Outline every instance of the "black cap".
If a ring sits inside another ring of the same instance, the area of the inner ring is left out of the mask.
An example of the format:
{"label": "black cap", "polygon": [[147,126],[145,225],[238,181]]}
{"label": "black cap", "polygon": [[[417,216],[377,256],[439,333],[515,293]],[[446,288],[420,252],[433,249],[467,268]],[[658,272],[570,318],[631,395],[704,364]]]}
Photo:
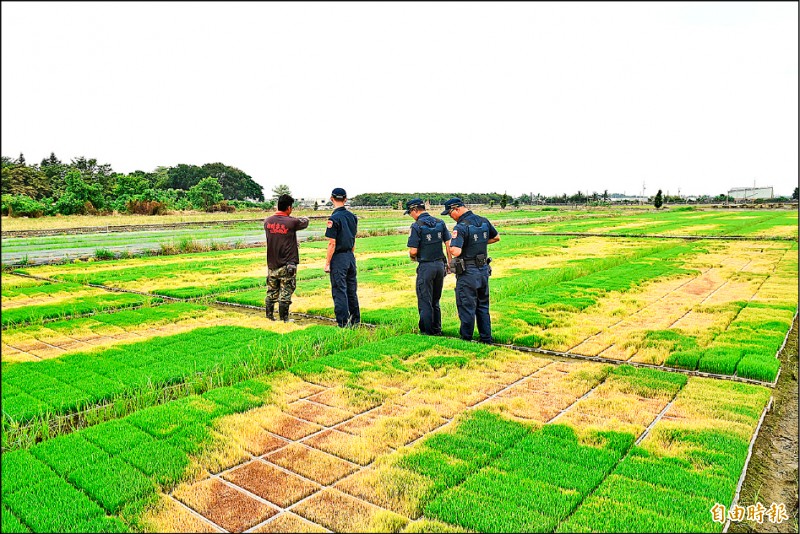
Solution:
{"label": "black cap", "polygon": [[440,215],[448,215],[450,211],[454,208],[464,206],[464,204],[461,199],[457,197],[453,197],[444,203],[444,210]]}
{"label": "black cap", "polygon": [[424,202],[420,198],[416,198],[409,200],[406,204],[406,210],[404,211],[404,215],[409,214],[412,209],[420,207],[424,208],[425,206]]}
{"label": "black cap", "polygon": [[342,188],[337,187],[333,189],[331,195],[335,198],[339,200],[345,199],[347,195],[345,190]]}

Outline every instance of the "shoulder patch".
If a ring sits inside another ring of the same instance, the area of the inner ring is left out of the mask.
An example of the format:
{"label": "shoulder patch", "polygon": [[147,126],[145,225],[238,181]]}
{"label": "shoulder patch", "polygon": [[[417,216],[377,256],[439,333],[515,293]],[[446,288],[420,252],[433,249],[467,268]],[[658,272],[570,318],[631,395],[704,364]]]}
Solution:
{"label": "shoulder patch", "polygon": [[451,234],[452,238],[456,238],[458,234],[458,231],[455,229],[454,229]]}
{"label": "shoulder patch", "polygon": [[333,224],[333,222],[330,218],[327,222],[327,228],[332,228]]}

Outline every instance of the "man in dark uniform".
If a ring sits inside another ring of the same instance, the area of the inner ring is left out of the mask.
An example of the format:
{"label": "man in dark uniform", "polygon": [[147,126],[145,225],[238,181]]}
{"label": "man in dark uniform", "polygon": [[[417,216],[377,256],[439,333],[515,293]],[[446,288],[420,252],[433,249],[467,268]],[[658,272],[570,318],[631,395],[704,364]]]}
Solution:
{"label": "man in dark uniform", "polygon": [[285,194],[278,197],[276,213],[264,220],[264,228],[266,233],[268,273],[267,280],[267,294],[265,299],[266,317],[274,321],[274,307],[276,300],[279,304],[279,318],[288,323],[289,310],[292,295],[296,287],[296,275],[299,262],[299,251],[296,232],[308,227],[309,219],[304,217],[299,218],[291,217],[292,207],[294,200],[290,195]]}
{"label": "man in dark uniform", "polygon": [[329,238],[325,268],[325,272],[329,272],[336,320],[339,327],[354,326],[360,324],[360,312],[357,294],[357,274],[354,254],[355,240],[357,229],[357,218],[345,208],[346,196],[345,190],[341,188],[335,188],[332,192],[331,200],[335,208],[328,220],[325,236]]}
{"label": "man in dark uniform", "polygon": [[[407,201],[405,214],[410,214],[414,219],[407,244],[412,261],[420,262],[417,268],[416,291],[420,318],[419,327],[421,333],[429,335],[441,335],[441,315],[439,302],[441,297],[444,279],[448,269],[442,248],[442,244],[448,242],[451,237],[443,221],[430,215],[421,199],[417,198]],[[449,248],[447,249],[448,261],[450,258]]]}
{"label": "man in dark uniform", "polygon": [[456,302],[460,323],[460,335],[462,339],[472,340],[476,318],[479,334],[479,340],[484,343],[493,343],[489,310],[489,277],[491,273],[488,255],[487,246],[500,240],[497,230],[487,219],[476,215],[466,207],[460,198],[452,198],[445,203],[442,215],[449,215],[457,223],[453,229],[450,244],[450,252],[453,257],[453,264],[456,275]]}

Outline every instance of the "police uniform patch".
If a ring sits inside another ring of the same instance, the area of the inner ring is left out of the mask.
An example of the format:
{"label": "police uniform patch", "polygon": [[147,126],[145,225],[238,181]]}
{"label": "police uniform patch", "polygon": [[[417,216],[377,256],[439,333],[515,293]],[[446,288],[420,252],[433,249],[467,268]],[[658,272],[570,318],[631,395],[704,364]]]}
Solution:
{"label": "police uniform patch", "polygon": [[329,219],[327,222],[327,228],[332,228],[333,224],[333,221]]}
{"label": "police uniform patch", "polygon": [[458,234],[457,230],[454,229],[452,232],[452,238],[456,238]]}

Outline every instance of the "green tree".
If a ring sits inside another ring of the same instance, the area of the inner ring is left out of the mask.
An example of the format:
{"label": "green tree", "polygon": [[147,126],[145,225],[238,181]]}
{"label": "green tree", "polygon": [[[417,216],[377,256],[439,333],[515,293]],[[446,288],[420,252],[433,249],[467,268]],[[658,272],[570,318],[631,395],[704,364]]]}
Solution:
{"label": "green tree", "polygon": [[315,200],[313,208],[315,212],[316,211],[317,211],[319,207],[319,205],[317,201]]}
{"label": "green tree", "polygon": [[662,190],[659,189],[656,194],[654,200],[654,205],[656,209],[660,209],[663,204],[663,199]]}
{"label": "green tree", "polygon": [[278,197],[284,194],[290,195],[291,197],[291,192],[289,186],[285,184],[279,184],[272,189],[273,196],[273,200],[277,201]]}
{"label": "green tree", "polygon": [[107,196],[111,196],[116,183],[117,175],[113,170],[110,164],[98,164],[97,158],[86,158],[82,156],[73,159],[69,167],[79,170],[84,180],[91,185],[99,185],[103,194]]}
{"label": "green tree", "polygon": [[204,176],[210,176],[215,178],[219,181],[224,199],[231,200],[240,200],[251,199],[264,202],[263,187],[255,182],[251,177],[240,169],[218,162],[205,164],[200,168]]}
{"label": "green tree", "polygon": [[82,177],[81,173],[77,169],[72,169],[65,175],[65,191],[58,199],[55,204],[56,211],[64,215],[81,214],[88,213],[95,209],[101,209],[105,206],[102,191],[99,184],[88,184]]}
{"label": "green tree", "polygon": [[208,211],[213,205],[219,203],[223,198],[220,185],[217,179],[209,176],[200,181],[198,184],[190,188],[187,194],[190,203],[196,208]]}
{"label": "green tree", "polygon": [[137,171],[128,175],[121,175],[117,178],[117,182],[114,191],[114,197],[129,196],[134,196],[143,194],[150,186],[149,182],[142,171]]}
{"label": "green tree", "polygon": [[39,167],[41,171],[47,178],[49,187],[51,194],[58,195],[62,195],[65,188],[65,183],[64,179],[69,167],[66,165],[51,152],[50,156],[42,160]]}
{"label": "green tree", "polygon": [[204,175],[201,168],[195,165],[179,164],[177,166],[168,168],[168,174],[167,187],[170,188],[187,190],[196,185],[204,178],[209,175]]}
{"label": "green tree", "polygon": [[520,199],[515,199],[512,204],[514,208],[518,208],[520,203],[519,200]]}
{"label": "green tree", "polygon": [[791,198],[794,200],[798,200],[798,196],[799,192],[798,191],[798,187],[795,187]]}
{"label": "green tree", "polygon": [[51,190],[47,176],[34,166],[30,166],[15,163],[8,165],[3,165],[1,173],[0,184],[0,189],[3,194],[20,195],[25,195],[31,198],[38,199],[52,195]]}
{"label": "green tree", "polygon": [[500,200],[500,205],[501,209],[505,209],[507,205],[508,201],[508,195],[504,192]]}

